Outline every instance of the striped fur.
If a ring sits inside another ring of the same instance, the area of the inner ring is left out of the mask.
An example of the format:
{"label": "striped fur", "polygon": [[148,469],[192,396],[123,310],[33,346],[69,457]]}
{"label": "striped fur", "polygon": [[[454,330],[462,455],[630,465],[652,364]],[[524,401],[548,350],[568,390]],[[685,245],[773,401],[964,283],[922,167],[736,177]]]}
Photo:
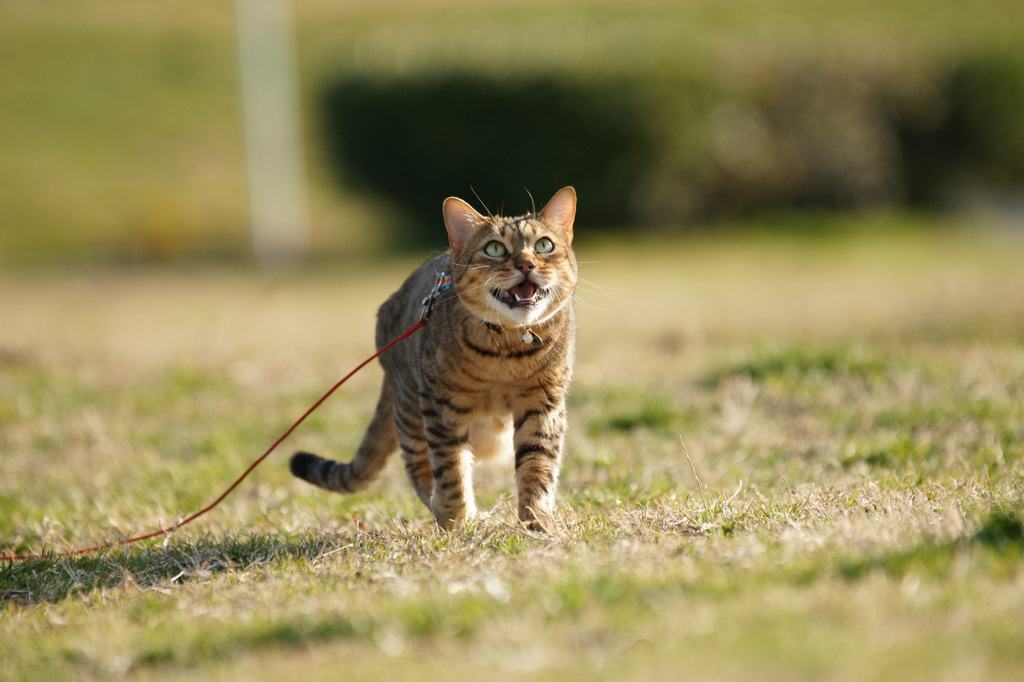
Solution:
{"label": "striped fur", "polygon": [[437,272],[451,272],[454,287],[439,295],[425,328],[380,357],[385,373],[377,410],[351,463],[333,462],[308,453],[297,453],[291,460],[292,473],[308,482],[338,492],[355,492],[375,479],[392,453],[401,450],[409,480],[441,528],[451,529],[476,513],[471,475],[473,462],[504,453],[514,455],[519,518],[533,530],[551,531],[566,425],[565,397],[570,383],[574,356],[575,319],[571,300],[578,270],[571,246],[577,196],[571,187],[558,192],[541,212],[516,218],[484,217],[460,199],[449,198],[443,208],[451,249],[419,267],[379,309],[376,339],[378,349],[417,321],[423,297],[431,290]]}

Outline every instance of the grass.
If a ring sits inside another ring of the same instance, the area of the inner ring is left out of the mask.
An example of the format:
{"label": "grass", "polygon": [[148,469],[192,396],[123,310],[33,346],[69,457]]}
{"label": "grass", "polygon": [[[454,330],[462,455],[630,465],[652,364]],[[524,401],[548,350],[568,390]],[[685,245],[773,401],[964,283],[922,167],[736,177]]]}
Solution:
{"label": "grass", "polygon": [[374,308],[412,266],[410,261],[341,264],[337,267],[276,273],[210,267],[0,274],[0,534],[6,551],[47,552],[45,557],[0,566],[0,679],[277,679],[300,670],[306,679],[396,679],[677,679],[681,670],[693,679],[1018,679],[1023,671],[1024,547],[1024,304],[1020,238],[981,229],[915,229],[900,218],[866,216],[815,241],[787,235],[605,242],[580,232],[580,346],[557,534],[537,537],[515,524],[508,465],[485,466],[477,479],[486,516],[451,535],[436,531],[395,463],[367,493],[346,497],[320,492],[289,478],[285,455],[298,447],[345,457],[356,445],[373,405],[378,369],[357,376],[216,510],[167,539],[76,558],[57,553],[169,524],[211,500],[334,380],[369,352]]}

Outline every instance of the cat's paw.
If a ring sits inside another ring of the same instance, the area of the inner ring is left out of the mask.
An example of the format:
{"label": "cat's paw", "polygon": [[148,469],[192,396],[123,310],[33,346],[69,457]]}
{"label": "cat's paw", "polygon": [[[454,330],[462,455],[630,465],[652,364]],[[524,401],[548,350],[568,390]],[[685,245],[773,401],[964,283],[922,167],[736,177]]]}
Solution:
{"label": "cat's paw", "polygon": [[520,520],[529,531],[538,533],[549,534],[554,533],[556,526],[553,515],[551,512],[533,507],[526,507],[519,510],[519,516]]}
{"label": "cat's paw", "polygon": [[461,507],[437,505],[436,500],[432,507],[432,511],[436,522],[439,527],[448,531],[453,531],[467,522],[475,520],[478,516],[478,512],[475,504],[469,504]]}

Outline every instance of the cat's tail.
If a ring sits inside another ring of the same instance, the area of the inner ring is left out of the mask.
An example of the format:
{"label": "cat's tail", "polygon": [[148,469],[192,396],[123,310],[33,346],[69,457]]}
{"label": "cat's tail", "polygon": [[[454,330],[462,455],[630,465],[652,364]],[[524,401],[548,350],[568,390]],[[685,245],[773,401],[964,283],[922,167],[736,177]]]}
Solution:
{"label": "cat's tail", "polygon": [[350,463],[337,462],[306,452],[295,452],[290,461],[290,470],[293,475],[312,484],[332,491],[350,493],[363,489],[377,477],[390,457],[399,447],[394,414],[394,392],[390,380],[385,376],[376,411],[356,455]]}

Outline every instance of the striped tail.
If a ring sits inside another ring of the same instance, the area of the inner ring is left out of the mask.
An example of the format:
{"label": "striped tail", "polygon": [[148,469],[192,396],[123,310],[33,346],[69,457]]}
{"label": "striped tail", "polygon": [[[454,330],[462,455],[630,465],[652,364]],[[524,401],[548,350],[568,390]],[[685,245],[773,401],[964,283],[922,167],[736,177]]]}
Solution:
{"label": "striped tail", "polygon": [[399,447],[394,417],[393,388],[390,381],[385,376],[376,411],[352,463],[344,463],[331,460],[306,452],[295,452],[290,461],[291,473],[301,479],[317,486],[336,492],[350,493],[363,489],[377,477],[390,457]]}
{"label": "striped tail", "polygon": [[349,493],[357,491],[367,484],[368,480],[360,481],[354,478],[351,464],[329,460],[314,454],[306,452],[296,452],[290,460],[290,470],[293,475],[312,484],[332,491]]}

